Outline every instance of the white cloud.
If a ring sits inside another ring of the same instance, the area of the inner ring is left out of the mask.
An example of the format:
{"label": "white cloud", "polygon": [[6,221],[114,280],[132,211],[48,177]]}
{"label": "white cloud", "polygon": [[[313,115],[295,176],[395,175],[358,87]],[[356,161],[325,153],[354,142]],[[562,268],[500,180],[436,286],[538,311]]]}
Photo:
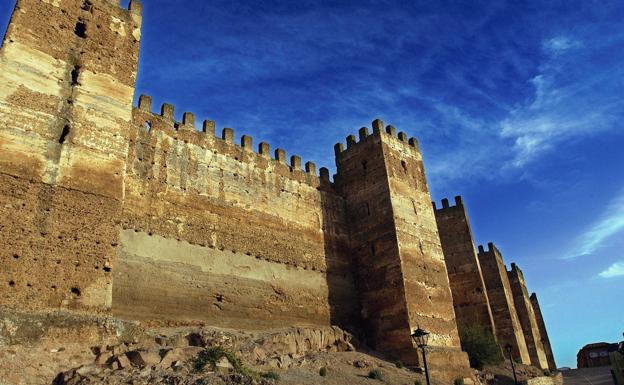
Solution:
{"label": "white cloud", "polygon": [[[622,190],[619,196],[612,201],[601,218],[578,238],[574,250],[565,259],[591,255],[604,245],[612,237],[617,234],[624,232],[624,190]],[[614,267],[619,268],[624,267],[622,264],[618,266],[613,265],[610,269]]]}
{"label": "white cloud", "polygon": [[620,261],[613,264],[605,270],[600,273],[599,274],[600,277],[605,278],[611,278],[615,277],[624,276],[624,261]]}
{"label": "white cloud", "polygon": [[581,46],[580,42],[577,41],[565,36],[557,36],[550,39],[544,41],[542,45],[544,51],[548,53],[556,55],[561,54],[571,49],[576,48]]}

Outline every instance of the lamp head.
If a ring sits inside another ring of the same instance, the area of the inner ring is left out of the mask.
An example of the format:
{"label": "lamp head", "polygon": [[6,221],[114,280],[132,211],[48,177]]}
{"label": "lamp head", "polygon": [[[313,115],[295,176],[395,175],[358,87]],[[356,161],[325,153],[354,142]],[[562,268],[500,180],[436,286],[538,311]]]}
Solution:
{"label": "lamp head", "polygon": [[411,336],[414,341],[417,345],[422,347],[427,346],[428,338],[428,336],[430,333],[418,327],[412,334]]}

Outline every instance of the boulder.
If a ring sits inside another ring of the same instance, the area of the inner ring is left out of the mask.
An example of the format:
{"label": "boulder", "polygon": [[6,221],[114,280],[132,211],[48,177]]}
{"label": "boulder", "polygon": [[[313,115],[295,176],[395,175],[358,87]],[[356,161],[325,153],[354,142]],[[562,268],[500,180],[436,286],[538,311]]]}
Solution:
{"label": "boulder", "polygon": [[141,368],[154,366],[160,363],[161,359],[160,355],[158,351],[137,350],[135,351],[127,352],[126,355],[132,364],[133,365]]}

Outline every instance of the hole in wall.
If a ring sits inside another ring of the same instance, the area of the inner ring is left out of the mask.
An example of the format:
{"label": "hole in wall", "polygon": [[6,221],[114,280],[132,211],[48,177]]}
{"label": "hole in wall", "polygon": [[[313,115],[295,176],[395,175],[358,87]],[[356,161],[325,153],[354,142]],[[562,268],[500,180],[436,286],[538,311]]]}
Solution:
{"label": "hole in wall", "polygon": [[76,25],[74,31],[76,35],[77,36],[84,39],[85,38],[87,37],[86,33],[87,27],[85,22],[79,21]]}
{"label": "hole in wall", "polygon": [[81,8],[83,10],[87,11],[91,11],[92,9],[92,5],[91,1],[87,0],[85,0],[82,5]]}
{"label": "hole in wall", "polygon": [[74,86],[79,85],[78,78],[79,80],[79,78],[81,67],[77,65],[72,69],[71,74],[71,85]]}
{"label": "hole in wall", "polygon": [[21,257],[17,254],[14,254],[13,257],[14,259],[18,259]]}
{"label": "hole in wall", "polygon": [[[70,129],[71,128],[67,125],[64,126],[58,141],[59,144],[64,144],[68,135],[69,135]],[[59,236],[59,240],[60,239],[63,237]]]}
{"label": "hole in wall", "polygon": [[149,133],[150,131],[151,133],[152,127],[152,123],[148,121],[146,121],[144,125],[145,131]]}
{"label": "hole in wall", "polygon": [[371,215],[370,206],[368,202],[365,202],[366,212],[367,210],[367,215],[369,216]]}
{"label": "hole in wall", "polygon": [[362,164],[361,162],[363,170],[366,171],[367,169],[367,161],[362,161]]}
{"label": "hole in wall", "polygon": [[10,287],[14,287],[15,286],[15,282],[12,280],[11,279],[8,283],[8,284]]}
{"label": "hole in wall", "polygon": [[109,267],[105,266],[104,268],[103,266],[103,270],[106,272],[110,272],[112,269]]}
{"label": "hole in wall", "polygon": [[407,171],[407,166],[405,161],[403,159],[401,162],[401,165],[404,171]]}
{"label": "hole in wall", "polygon": [[80,295],[81,297],[81,290],[77,287],[72,287],[70,290],[71,293],[79,297]]}
{"label": "hole in wall", "polygon": [[371,244],[371,254],[374,258],[376,256],[376,252],[375,245],[373,244]]}
{"label": "hole in wall", "polygon": [[216,297],[217,302],[223,302],[224,298],[225,297],[221,294],[216,294],[215,299]]}

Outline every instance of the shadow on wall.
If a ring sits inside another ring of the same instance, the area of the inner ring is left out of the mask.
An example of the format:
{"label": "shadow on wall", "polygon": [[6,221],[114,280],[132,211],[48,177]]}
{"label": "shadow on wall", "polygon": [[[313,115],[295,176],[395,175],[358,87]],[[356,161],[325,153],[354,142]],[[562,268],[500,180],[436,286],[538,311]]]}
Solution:
{"label": "shadow on wall", "polygon": [[[328,178],[322,178],[320,187],[322,220],[327,282],[328,288],[328,302],[330,309],[330,322],[359,337],[360,329],[360,305],[355,284],[355,261],[350,253],[349,244],[349,237],[346,224],[347,218],[346,207],[342,198],[329,191],[331,187]],[[320,172],[328,173],[327,169]]]}

